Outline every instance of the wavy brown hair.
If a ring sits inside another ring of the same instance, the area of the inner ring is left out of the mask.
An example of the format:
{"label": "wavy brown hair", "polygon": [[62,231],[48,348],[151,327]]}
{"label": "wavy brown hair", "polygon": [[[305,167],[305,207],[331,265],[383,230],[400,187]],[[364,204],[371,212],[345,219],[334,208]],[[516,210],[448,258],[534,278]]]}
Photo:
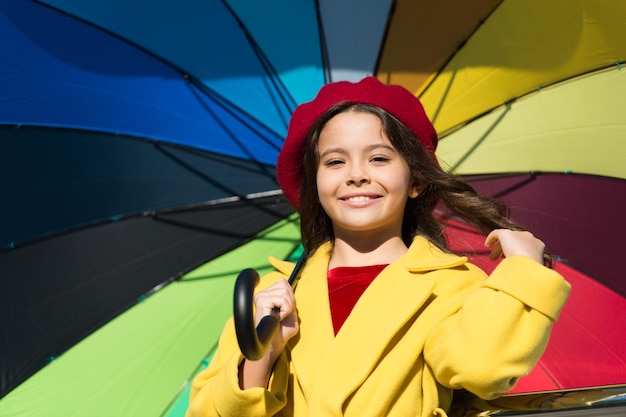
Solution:
{"label": "wavy brown hair", "polygon": [[[338,114],[348,111],[368,112],[379,118],[386,134],[394,148],[401,154],[407,163],[413,183],[424,187],[417,198],[409,198],[405,208],[402,230],[402,239],[408,247],[416,235],[423,235],[444,251],[449,251],[441,221],[435,216],[434,209],[437,204],[442,204],[452,213],[475,227],[485,236],[495,229],[502,228],[517,230],[526,230],[508,217],[508,208],[498,200],[478,193],[473,187],[456,175],[445,172],[433,157],[406,126],[391,114],[379,107],[367,104],[348,102],[343,102],[335,105],[327,111],[313,124],[305,141],[302,169],[302,185],[300,193],[300,213],[302,242],[306,253],[312,254],[322,243],[335,239],[331,220],[322,207],[318,197],[316,176],[319,163],[318,142],[321,131],[329,120]],[[548,264],[552,264],[551,258],[546,252],[545,259]]]}

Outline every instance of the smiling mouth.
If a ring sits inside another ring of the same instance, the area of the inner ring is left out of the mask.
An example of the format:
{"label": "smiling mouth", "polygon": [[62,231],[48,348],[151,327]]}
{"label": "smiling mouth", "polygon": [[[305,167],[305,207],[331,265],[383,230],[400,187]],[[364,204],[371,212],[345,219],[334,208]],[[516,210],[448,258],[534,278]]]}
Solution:
{"label": "smiling mouth", "polygon": [[351,197],[343,198],[342,200],[349,202],[365,202],[379,198],[379,196],[355,196]]}

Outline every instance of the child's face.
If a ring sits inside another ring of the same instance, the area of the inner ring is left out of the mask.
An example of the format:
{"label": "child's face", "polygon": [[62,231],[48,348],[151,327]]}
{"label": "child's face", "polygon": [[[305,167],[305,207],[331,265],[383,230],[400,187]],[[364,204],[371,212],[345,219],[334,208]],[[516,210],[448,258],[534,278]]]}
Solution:
{"label": "child's face", "polygon": [[372,113],[349,111],[337,115],[327,122],[320,134],[318,144],[320,159],[317,172],[318,195],[322,206],[333,222],[335,237],[340,237],[344,234],[380,232],[387,235],[391,233],[400,235],[405,205],[408,197],[416,197],[418,192],[411,180],[407,164],[404,159],[393,147],[384,131],[380,120]]}

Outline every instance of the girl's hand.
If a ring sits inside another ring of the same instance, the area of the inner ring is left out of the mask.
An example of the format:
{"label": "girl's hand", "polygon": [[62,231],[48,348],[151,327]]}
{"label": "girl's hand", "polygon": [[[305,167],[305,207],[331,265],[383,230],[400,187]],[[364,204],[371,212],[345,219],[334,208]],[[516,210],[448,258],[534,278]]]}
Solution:
{"label": "girl's hand", "polygon": [[254,298],[255,308],[255,325],[257,326],[263,317],[270,315],[276,315],[277,310],[279,312],[277,317],[280,322],[280,327],[269,349],[279,354],[290,339],[298,333],[299,325],[297,318],[297,312],[295,304],[295,297],[291,286],[286,279],[281,279],[269,287],[255,294]]}
{"label": "girl's hand", "polygon": [[267,387],[274,364],[289,340],[299,332],[299,325],[293,290],[287,280],[281,279],[269,287],[255,294],[254,300],[255,306],[255,325],[256,327],[264,316],[273,315],[278,311],[280,326],[278,331],[263,357],[255,361],[244,359],[239,368],[239,384],[241,389],[246,389],[254,387]]}
{"label": "girl's hand", "polygon": [[485,246],[491,248],[490,258],[496,260],[499,256],[506,257],[517,255],[526,256],[534,260],[543,265],[544,261],[543,256],[544,254],[545,244],[531,233],[526,231],[517,231],[506,229],[495,229],[486,237]]}

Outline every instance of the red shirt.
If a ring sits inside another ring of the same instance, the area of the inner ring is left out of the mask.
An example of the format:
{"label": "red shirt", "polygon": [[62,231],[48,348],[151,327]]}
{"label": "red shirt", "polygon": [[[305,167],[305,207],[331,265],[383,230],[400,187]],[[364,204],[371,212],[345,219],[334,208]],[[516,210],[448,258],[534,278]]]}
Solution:
{"label": "red shirt", "polygon": [[339,267],[329,270],[327,275],[328,281],[329,297],[331,313],[335,335],[338,333],[341,327],[351,312],[354,306],[363,293],[380,272],[388,265],[383,264],[381,265],[374,265],[354,267]]}

